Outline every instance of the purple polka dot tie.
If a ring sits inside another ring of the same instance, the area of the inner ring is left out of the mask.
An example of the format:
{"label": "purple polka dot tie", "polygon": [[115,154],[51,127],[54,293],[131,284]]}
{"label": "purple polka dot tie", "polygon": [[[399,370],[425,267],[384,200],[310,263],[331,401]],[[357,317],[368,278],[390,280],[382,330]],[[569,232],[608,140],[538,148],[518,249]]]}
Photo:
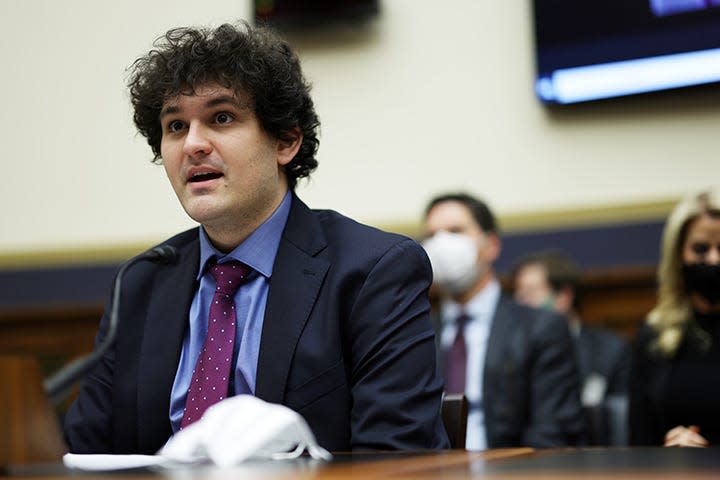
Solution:
{"label": "purple polka dot tie", "polygon": [[249,268],[240,262],[233,261],[210,267],[210,271],[215,278],[217,286],[209,311],[207,336],[195,366],[188,391],[181,427],[183,428],[200,419],[209,407],[227,397],[232,370],[232,364],[236,327],[236,316],[234,302],[235,294],[249,272]]}

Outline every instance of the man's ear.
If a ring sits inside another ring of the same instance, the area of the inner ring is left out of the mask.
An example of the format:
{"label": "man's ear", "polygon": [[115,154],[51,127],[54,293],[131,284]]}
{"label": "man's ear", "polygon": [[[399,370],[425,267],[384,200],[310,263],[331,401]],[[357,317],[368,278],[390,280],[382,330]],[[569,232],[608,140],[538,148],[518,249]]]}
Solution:
{"label": "man's ear", "polygon": [[495,262],[499,256],[501,251],[501,241],[499,236],[495,233],[487,233],[486,236],[488,243],[487,250],[487,254],[486,258],[491,262]]}
{"label": "man's ear", "polygon": [[303,137],[299,127],[292,128],[292,130],[282,133],[277,144],[277,157],[279,165],[284,166],[291,162],[299,150]]}
{"label": "man's ear", "polygon": [[555,300],[555,310],[564,314],[568,313],[572,310],[573,306],[574,298],[574,292],[571,288],[566,286],[562,288],[557,292]]}

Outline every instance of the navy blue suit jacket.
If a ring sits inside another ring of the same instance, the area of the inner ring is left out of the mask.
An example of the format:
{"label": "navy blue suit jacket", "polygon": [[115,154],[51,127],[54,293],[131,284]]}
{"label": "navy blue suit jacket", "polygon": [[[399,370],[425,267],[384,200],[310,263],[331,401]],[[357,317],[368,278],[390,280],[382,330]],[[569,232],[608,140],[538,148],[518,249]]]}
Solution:
{"label": "navy blue suit jacket", "polygon": [[[321,445],[330,450],[448,448],[449,444],[440,415],[443,383],[436,369],[434,334],[430,320],[427,293],[432,277],[429,261],[421,247],[409,239],[361,225],[333,211],[311,211],[295,196],[276,258],[268,295],[257,368],[256,396],[269,402],[284,404],[305,417]],[[87,378],[78,397],[66,416],[65,435],[70,451],[78,453],[154,453],[170,438],[169,403],[192,299],[196,289],[199,248],[197,228],[177,235],[164,243],[178,247],[181,261],[174,265],[137,264],[127,271],[121,296],[120,321],[115,345]],[[109,308],[105,311],[96,342],[102,341],[107,331]]]}
{"label": "navy blue suit jacket", "polygon": [[[565,319],[558,314],[521,305],[509,297],[501,295],[495,309],[488,339],[483,374],[482,408],[488,448],[532,447],[536,448],[559,447],[578,445],[585,439],[585,425],[580,400],[579,381],[571,339]],[[442,320],[439,315],[433,315],[438,332],[442,327]]]}
{"label": "navy blue suit jacket", "polygon": [[502,295],[496,308],[489,336],[483,378],[483,404],[487,441],[490,448],[527,446],[537,448],[572,446],[581,444],[585,437],[585,425],[580,400],[579,378],[571,339],[565,318],[557,314],[524,306]]}

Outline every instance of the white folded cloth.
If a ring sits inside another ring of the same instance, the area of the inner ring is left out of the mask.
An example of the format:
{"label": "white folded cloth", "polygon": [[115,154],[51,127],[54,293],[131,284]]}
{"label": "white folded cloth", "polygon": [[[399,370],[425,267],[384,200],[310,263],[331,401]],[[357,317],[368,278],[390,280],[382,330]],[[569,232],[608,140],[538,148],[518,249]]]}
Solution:
{"label": "white folded cloth", "polygon": [[233,466],[249,459],[279,459],[296,458],[306,450],[312,458],[329,461],[333,456],[318,444],[304,417],[283,405],[269,403],[250,395],[238,395],[224,400],[210,407],[201,419],[185,428],[169,439],[165,446],[160,450],[159,455],[169,460],[182,463],[202,461],[206,459],[219,466]]}
{"label": "white folded cloth", "polygon": [[248,460],[277,460],[297,458],[306,450],[313,459],[327,461],[332,460],[332,455],[318,444],[307,423],[301,415],[282,405],[269,403],[250,395],[238,395],[224,400],[210,407],[201,419],[176,433],[156,455],[89,455],[67,454],[63,457],[64,464],[71,468],[98,471],[154,466],[170,468],[188,464],[212,464],[222,467],[232,467]]}
{"label": "white folded cloth", "polygon": [[161,466],[163,461],[162,458],[156,455],[124,455],[102,454],[80,454],[66,453],[63,457],[63,464],[69,468],[90,471],[109,471],[139,468]]}

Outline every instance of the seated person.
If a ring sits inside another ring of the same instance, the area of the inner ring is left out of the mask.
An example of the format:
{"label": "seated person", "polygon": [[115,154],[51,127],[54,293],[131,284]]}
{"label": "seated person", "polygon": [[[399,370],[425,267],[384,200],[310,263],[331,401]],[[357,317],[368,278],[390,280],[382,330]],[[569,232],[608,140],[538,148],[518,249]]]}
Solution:
{"label": "seated person", "polygon": [[720,191],[711,190],[688,196],[676,205],[668,218],[663,232],[661,258],[658,272],[659,288],[657,306],[651,311],[636,338],[631,379],[630,424],[631,443],[637,445],[656,445],[701,447],[720,444],[720,384],[717,380],[720,369]]}
{"label": "seated person", "polygon": [[[609,331],[584,325],[579,314],[581,306],[580,269],[569,256],[559,251],[544,251],[525,256],[516,263],[510,274],[516,300],[530,306],[547,309],[563,314],[567,321],[574,344],[577,363],[581,381],[581,401],[589,414],[589,442],[594,445],[627,444],[626,412],[631,360],[630,347],[622,338]],[[615,414],[605,414],[611,411]]]}
{"label": "seated person", "polygon": [[[319,444],[329,450],[449,448],[440,413],[443,384],[436,367],[434,334],[429,315],[428,291],[433,273],[424,250],[413,240],[365,226],[332,211],[311,210],[294,194],[295,183],[315,169],[319,122],[297,57],[288,44],[265,28],[225,24],[214,29],[174,28],[156,42],[153,50],[134,63],[129,84],[136,126],[162,164],[183,209],[201,225],[162,242],[179,250],[180,261],[172,265],[139,263],[127,271],[119,305],[120,319],[115,343],[87,379],[66,417],[65,436],[72,453],[152,454],[162,447],[173,433],[198,420],[207,407],[230,395],[247,394],[292,408],[306,419]],[[109,309],[105,311],[97,338],[100,343],[108,333]]]}
{"label": "seated person", "polygon": [[466,447],[473,450],[503,447],[559,447],[579,444],[583,440],[585,424],[579,398],[579,385],[572,344],[564,319],[556,313],[526,307],[501,294],[500,286],[492,266],[500,254],[501,242],[494,216],[485,203],[469,195],[460,193],[442,195],[433,199],[426,208],[424,220],[425,246],[433,267],[435,285],[440,296],[437,323],[439,334],[442,368],[446,375],[446,389],[448,393],[465,393],[469,406]]}

